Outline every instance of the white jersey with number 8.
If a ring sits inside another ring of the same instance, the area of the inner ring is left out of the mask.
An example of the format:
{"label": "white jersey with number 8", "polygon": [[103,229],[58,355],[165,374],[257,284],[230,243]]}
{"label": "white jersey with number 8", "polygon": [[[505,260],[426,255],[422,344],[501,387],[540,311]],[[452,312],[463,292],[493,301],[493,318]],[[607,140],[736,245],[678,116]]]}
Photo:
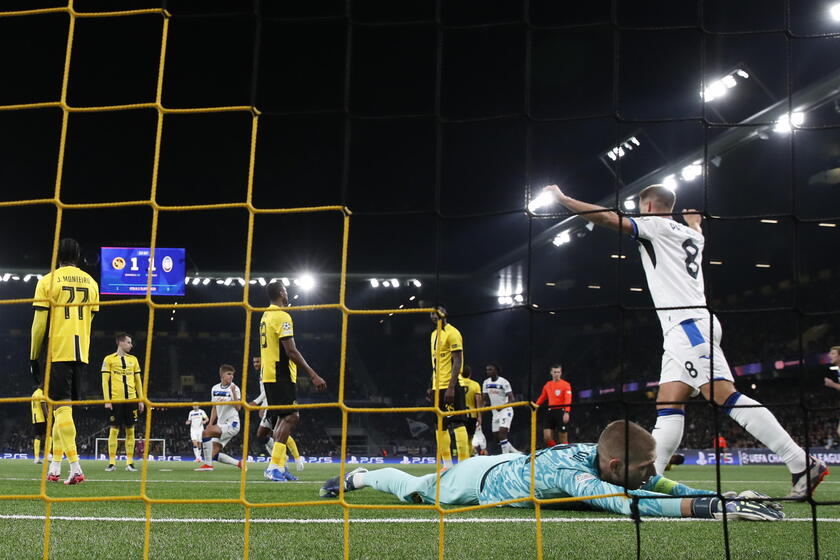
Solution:
{"label": "white jersey with number 8", "polygon": [[[631,236],[638,241],[641,258],[651,296],[662,326],[663,333],[666,333],[677,324],[688,319],[709,318],[709,312],[705,309],[706,303],[702,265],[704,237],[701,233],[671,219],[657,216],[647,216],[630,219],[635,233]],[[689,307],[694,307],[687,309],[660,309],[672,307]]]}

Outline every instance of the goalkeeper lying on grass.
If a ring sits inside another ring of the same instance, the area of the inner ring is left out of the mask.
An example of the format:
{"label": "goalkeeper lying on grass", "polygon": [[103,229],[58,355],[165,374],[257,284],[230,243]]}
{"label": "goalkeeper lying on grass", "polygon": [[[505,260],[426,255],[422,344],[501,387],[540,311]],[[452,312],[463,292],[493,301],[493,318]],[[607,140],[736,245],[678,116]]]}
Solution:
{"label": "goalkeeper lying on grass", "polygon": [[[634,422],[616,421],[604,428],[597,444],[560,445],[537,452],[535,462],[536,498],[543,499],[596,496],[627,491],[638,498],[638,513],[643,516],[711,518],[720,518],[725,507],[729,519],[741,519],[775,521],[785,518],[780,505],[768,500],[767,496],[751,491],[746,491],[737,496],[730,492],[724,501],[707,491],[694,489],[654,474],[655,441],[647,431]],[[504,454],[495,456],[475,456],[442,472],[440,480],[440,503],[451,505],[486,505],[530,496],[531,456],[522,454]],[[344,477],[344,490],[349,491],[370,487],[392,494],[404,502],[435,504],[436,474],[415,477],[394,468],[384,468],[369,472],[358,467]],[[594,508],[627,515],[631,514],[633,500],[624,495],[605,498],[595,498],[583,502]],[[321,497],[336,497],[339,490],[339,477],[333,477],[320,490]],[[629,436],[629,466],[625,467],[625,441]],[[531,501],[508,504],[512,507],[534,507]],[[657,496],[678,496],[682,498],[644,499]]]}

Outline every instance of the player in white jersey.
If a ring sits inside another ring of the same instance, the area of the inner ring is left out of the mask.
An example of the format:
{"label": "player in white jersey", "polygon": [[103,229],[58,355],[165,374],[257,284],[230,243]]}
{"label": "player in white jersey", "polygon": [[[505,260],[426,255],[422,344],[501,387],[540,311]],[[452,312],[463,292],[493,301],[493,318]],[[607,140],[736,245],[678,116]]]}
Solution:
{"label": "player in white jersey", "polygon": [[[194,470],[201,471],[213,471],[213,460],[217,458],[221,462],[241,468],[241,462],[234,459],[221,451],[230,440],[240,432],[240,420],[239,416],[240,404],[218,404],[213,406],[209,422],[202,435],[202,443],[204,454],[204,465]],[[227,364],[222,364],[219,369],[220,383],[213,386],[210,399],[214,402],[222,403],[240,400],[240,390],[233,382],[235,368]]]}
{"label": "player in white jersey", "polygon": [[202,461],[201,452],[201,443],[204,427],[209,421],[209,419],[204,411],[196,404],[189,412],[186,424],[191,426],[190,431],[190,436],[193,446],[193,450],[197,461]]}
{"label": "player in white jersey", "polygon": [[[511,384],[506,379],[500,376],[501,368],[497,364],[491,363],[484,368],[488,377],[482,382],[482,399],[484,403],[490,403],[486,406],[498,406],[514,401]],[[508,440],[508,435],[514,412],[512,406],[500,409],[492,410],[492,431],[500,445],[502,453],[519,453]]]}
{"label": "player in white jersey", "polygon": [[707,308],[701,263],[704,245],[700,214],[693,210],[683,210],[683,218],[687,225],[676,222],[672,217],[676,199],[674,193],[662,185],[652,185],[641,191],[639,200],[640,218],[625,218],[606,208],[576,200],[566,195],[554,184],[543,190],[565,207],[592,223],[626,233],[638,242],[648,286],[661,323],[664,339],[662,365],[657,403],[658,417],[653,433],[657,443],[656,471],[661,475],[682,440],[684,425],[684,402],[701,392],[708,401],[712,399],[739,424],[783,460],[792,474],[793,487],[787,498],[804,500],[828,473],[828,467],[820,460],[806,455],[779,423],[772,413],[756,401],[736,391],[730,369],[720,347],[721,325]]}

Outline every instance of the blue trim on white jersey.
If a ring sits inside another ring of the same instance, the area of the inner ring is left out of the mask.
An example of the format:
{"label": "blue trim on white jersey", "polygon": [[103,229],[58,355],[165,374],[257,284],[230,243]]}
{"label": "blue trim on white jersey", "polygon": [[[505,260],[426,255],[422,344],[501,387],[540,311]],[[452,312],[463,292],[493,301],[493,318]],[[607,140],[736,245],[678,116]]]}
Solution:
{"label": "blue trim on white jersey", "polygon": [[680,323],[692,346],[693,347],[703,344],[705,341],[699,329],[696,324],[694,319],[687,319]]}
{"label": "blue trim on white jersey", "polygon": [[638,226],[636,222],[633,218],[628,218],[631,224],[633,229],[633,233],[630,234],[630,237],[634,240],[638,238]]}

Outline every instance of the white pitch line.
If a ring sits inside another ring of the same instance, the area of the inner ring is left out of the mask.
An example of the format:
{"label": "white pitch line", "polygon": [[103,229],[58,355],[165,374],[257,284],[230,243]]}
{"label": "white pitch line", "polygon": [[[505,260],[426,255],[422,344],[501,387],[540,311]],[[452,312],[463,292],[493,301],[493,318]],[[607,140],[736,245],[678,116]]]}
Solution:
{"label": "white pitch line", "polygon": [[[147,483],[180,483],[189,484],[200,483],[211,484],[239,484],[242,482],[237,480],[159,480],[147,479]],[[110,482],[116,483],[129,482],[141,483],[139,479],[94,479],[86,478],[84,483],[93,482],[107,483]],[[6,477],[1,477],[0,481],[40,481],[40,478]],[[281,484],[323,484],[323,482],[315,481],[286,481]],[[246,484],[278,484],[277,482],[265,480],[246,480]]]}
{"label": "white pitch line", "polygon": [[[127,522],[146,522],[144,517],[98,517],[76,516],[50,516],[50,520],[59,521]],[[629,517],[595,517],[573,518],[554,517],[541,519],[542,523],[633,522]],[[259,519],[251,519],[251,523],[270,524],[305,524],[309,523],[332,524],[341,524],[345,521],[341,518],[307,519]],[[536,523],[536,518],[454,518],[445,520],[446,523]],[[359,518],[350,520],[351,523],[395,523],[399,524],[438,523],[438,518],[421,519],[415,518]],[[244,519],[176,518],[151,519],[151,523],[213,523],[240,524],[244,523]],[[645,518],[643,522],[719,522],[713,519],[672,518]],[[44,520],[46,516],[38,515],[1,514],[0,519],[17,520]],[[840,523],[840,518],[817,518],[817,522]],[[790,518],[783,520],[789,522],[812,522],[812,518]]]}
{"label": "white pitch line", "polygon": [[[789,484],[788,482],[779,480],[737,480],[721,479],[721,483],[765,483],[772,484],[772,483],[785,485]],[[675,480],[675,482],[692,483],[714,483],[715,479],[709,480],[694,480],[687,479],[683,480]],[[840,484],[838,481],[824,481],[820,484]]]}

